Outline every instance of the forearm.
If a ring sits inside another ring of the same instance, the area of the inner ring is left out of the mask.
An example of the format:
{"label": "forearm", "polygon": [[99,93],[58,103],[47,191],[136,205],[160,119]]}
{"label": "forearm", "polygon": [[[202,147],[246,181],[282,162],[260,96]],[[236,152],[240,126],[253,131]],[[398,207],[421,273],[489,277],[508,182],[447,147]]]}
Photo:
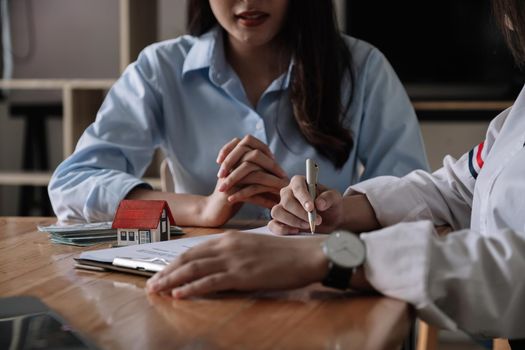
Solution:
{"label": "forearm", "polygon": [[125,199],[154,200],[165,200],[168,204],[175,220],[175,224],[182,226],[198,226],[202,227],[207,226],[215,226],[207,222],[203,216],[206,197],[197,195],[172,193],[156,191],[144,188],[137,187],[128,193]]}
{"label": "forearm", "polygon": [[349,231],[358,233],[372,231],[381,228],[381,226],[376,217],[376,213],[365,195],[361,194],[355,194],[343,197],[343,205],[342,220],[340,227]]}

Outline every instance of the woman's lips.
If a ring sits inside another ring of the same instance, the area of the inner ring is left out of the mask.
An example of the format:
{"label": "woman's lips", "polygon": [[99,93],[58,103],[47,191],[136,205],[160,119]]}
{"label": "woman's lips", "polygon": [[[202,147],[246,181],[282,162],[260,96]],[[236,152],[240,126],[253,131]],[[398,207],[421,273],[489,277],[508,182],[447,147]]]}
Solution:
{"label": "woman's lips", "polygon": [[254,27],[258,26],[262,24],[268,19],[269,15],[268,13],[257,11],[245,11],[235,15],[236,19],[238,20],[240,24],[245,26],[248,27]]}

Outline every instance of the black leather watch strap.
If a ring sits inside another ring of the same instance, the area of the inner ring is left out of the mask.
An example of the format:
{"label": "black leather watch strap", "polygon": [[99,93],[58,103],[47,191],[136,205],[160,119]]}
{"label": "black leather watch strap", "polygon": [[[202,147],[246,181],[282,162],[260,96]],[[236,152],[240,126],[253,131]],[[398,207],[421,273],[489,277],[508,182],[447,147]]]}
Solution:
{"label": "black leather watch strap", "polygon": [[329,262],[329,270],[327,274],[323,280],[322,279],[322,284],[325,286],[338,289],[345,290],[349,289],[350,285],[351,278],[354,272],[355,268],[343,268],[334,264],[333,262]]}

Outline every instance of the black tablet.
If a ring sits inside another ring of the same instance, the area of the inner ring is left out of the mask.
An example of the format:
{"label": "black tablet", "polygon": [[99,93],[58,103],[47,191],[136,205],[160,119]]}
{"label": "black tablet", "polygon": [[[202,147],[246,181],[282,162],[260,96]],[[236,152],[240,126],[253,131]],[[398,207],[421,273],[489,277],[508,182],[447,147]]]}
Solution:
{"label": "black tablet", "polygon": [[37,298],[26,296],[18,296],[16,297],[0,298],[0,349],[44,349],[71,350],[98,349],[95,345],[75,331],[64,319]]}

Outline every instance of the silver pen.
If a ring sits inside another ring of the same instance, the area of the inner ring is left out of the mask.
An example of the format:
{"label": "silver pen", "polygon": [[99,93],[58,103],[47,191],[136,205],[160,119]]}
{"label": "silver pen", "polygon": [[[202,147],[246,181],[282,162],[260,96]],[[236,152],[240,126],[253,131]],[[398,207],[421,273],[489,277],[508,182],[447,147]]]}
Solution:
{"label": "silver pen", "polygon": [[306,159],[306,181],[309,193],[314,203],[314,207],[312,211],[308,212],[308,219],[310,227],[311,233],[314,234],[315,230],[316,213],[315,206],[316,193],[316,189],[318,178],[318,173],[319,169],[317,164],[311,159]]}

